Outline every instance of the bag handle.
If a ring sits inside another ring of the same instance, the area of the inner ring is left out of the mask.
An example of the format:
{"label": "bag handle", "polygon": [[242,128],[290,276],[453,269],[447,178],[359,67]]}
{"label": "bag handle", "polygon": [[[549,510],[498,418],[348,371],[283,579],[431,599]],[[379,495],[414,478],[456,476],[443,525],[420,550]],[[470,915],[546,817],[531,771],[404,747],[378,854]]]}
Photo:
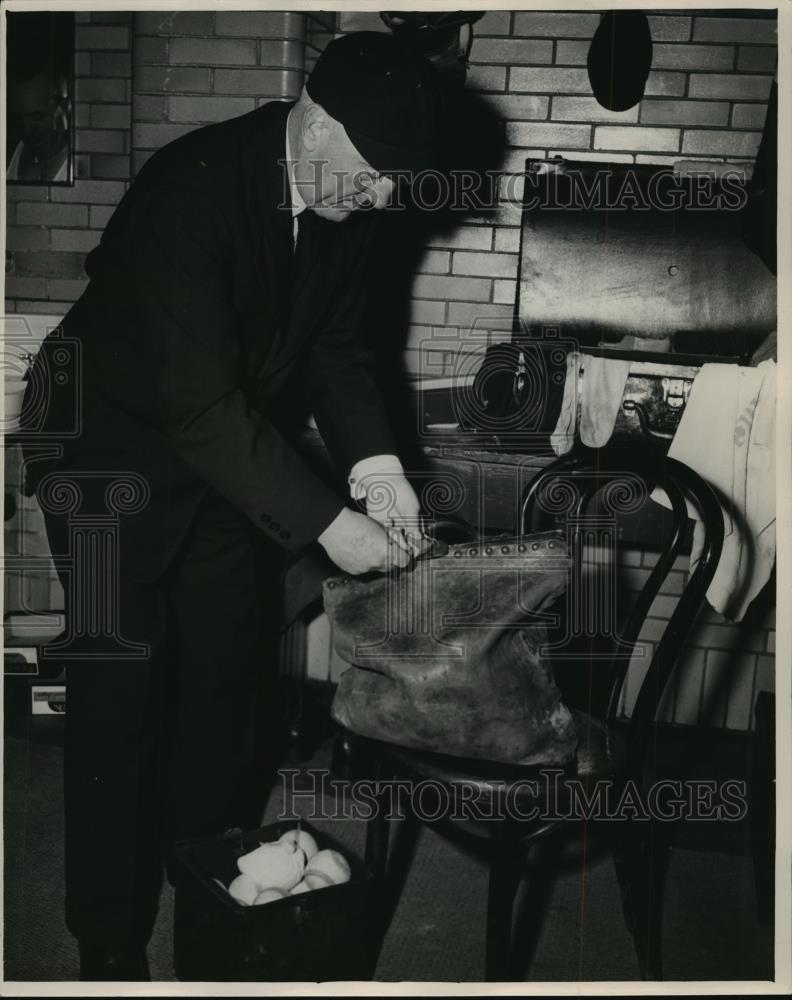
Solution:
{"label": "bag handle", "polygon": [[434,543],[432,547],[422,554],[421,558],[426,559],[436,558],[447,554],[449,545],[464,542],[473,542],[478,541],[479,535],[468,522],[460,518],[447,517],[443,519],[428,521],[425,526],[425,534],[432,538]]}

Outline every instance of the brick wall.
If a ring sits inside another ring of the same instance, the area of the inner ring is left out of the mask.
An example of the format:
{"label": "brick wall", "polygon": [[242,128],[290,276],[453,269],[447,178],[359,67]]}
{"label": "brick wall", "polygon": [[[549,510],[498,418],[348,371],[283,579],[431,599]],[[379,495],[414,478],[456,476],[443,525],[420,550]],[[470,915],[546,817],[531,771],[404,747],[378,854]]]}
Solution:
{"label": "brick wall", "polygon": [[316,42],[324,23],[320,14],[309,18],[313,43],[306,54],[306,16],[286,11],[215,11],[148,12],[135,15],[132,133],[133,173],[156,149],[196,127],[242,115],[272,100],[296,99],[302,87],[306,57],[316,58]]}
{"label": "brick wall", "polygon": [[306,24],[305,67],[306,75],[311,72],[319,55],[327,44],[334,36],[336,29],[336,12],[330,12],[314,11],[305,13]]}
{"label": "brick wall", "polygon": [[[85,285],[82,264],[132,175],[157,147],[193,128],[245,112],[269,100],[296,98],[307,70],[336,30],[385,29],[377,14],[361,12],[296,14],[285,12],[183,11],[179,12],[77,13],[76,182],[73,188],[8,187],[8,246],[12,265],[6,282],[7,311],[63,314]],[[508,145],[505,169],[520,172],[526,156],[545,158],[561,153],[574,157],[669,164],[681,159],[751,163],[757,147],[776,58],[774,24],[765,20],[698,17],[689,14],[652,16],[656,62],[641,106],[618,115],[599,109],[589,92],[584,62],[597,14],[491,11],[477,26],[468,83],[504,118]],[[437,374],[453,366],[454,348],[474,322],[498,333],[510,330],[517,284],[519,188],[511,184],[495,218],[466,218],[453,234],[429,239],[413,282],[407,366]],[[735,627],[705,611],[687,648],[680,677],[666,708],[673,721],[748,729],[755,691],[773,686],[774,612]],[[50,573],[13,584],[8,607],[59,607],[60,596]],[[24,506],[6,526],[7,550],[39,554],[41,536],[40,515]],[[647,627],[647,642],[666,618],[685,571],[680,564],[652,611]],[[650,571],[651,554],[625,553],[624,573],[637,581]],[[18,464],[9,452],[8,482],[18,479]],[[443,339],[442,352],[422,344],[431,337]],[[721,695],[712,705],[708,693],[717,682]]]}
{"label": "brick wall", "polygon": [[[487,102],[505,122],[506,150],[503,171],[521,173],[527,156],[544,159],[559,155],[569,158],[670,165],[680,160],[741,163],[750,169],[760,140],[776,58],[775,22],[758,18],[735,18],[664,14],[650,17],[655,55],[643,102],[622,114],[602,109],[592,96],[586,68],[587,51],[600,14],[530,11],[490,11],[476,25],[467,85]],[[461,347],[471,324],[491,330],[493,340],[510,336],[517,286],[521,185],[512,181],[502,184],[503,198],[494,219],[469,218],[450,236],[431,240],[414,281],[407,356],[408,368],[417,375],[451,374],[454,364],[454,343]],[[385,30],[377,13],[345,12],[339,15],[339,30]]]}
{"label": "brick wall", "polygon": [[[775,609],[760,598],[740,623],[728,623],[705,603],[685,644],[675,676],[666,693],[661,713],[662,720],[684,725],[745,730],[754,728],[753,709],[758,691],[774,691],[775,647]],[[632,708],[641,680],[654,652],[656,641],[662,633],[686,582],[688,571],[688,557],[680,557],[649,612],[641,638],[645,648],[645,656],[632,662],[626,683],[622,707],[628,713]],[[646,581],[658,557],[652,552],[629,549],[621,552],[619,580],[628,595],[633,595]]]}
{"label": "brick wall", "polygon": [[85,254],[97,243],[109,214],[122,195],[130,175],[130,126],[132,17],[131,13],[79,12],[75,14],[75,183],[71,187],[7,185],[5,311],[62,315],[80,295],[86,282],[83,266]]}

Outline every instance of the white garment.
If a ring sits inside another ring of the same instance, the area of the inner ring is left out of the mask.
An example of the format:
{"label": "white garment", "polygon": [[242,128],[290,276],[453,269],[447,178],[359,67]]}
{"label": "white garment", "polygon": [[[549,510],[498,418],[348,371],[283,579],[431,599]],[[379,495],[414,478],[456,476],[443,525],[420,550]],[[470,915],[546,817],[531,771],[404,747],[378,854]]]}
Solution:
{"label": "white garment", "polygon": [[567,453],[572,447],[575,437],[577,421],[578,395],[578,386],[580,370],[582,359],[579,352],[571,352],[567,355],[565,381],[561,408],[556,426],[550,437],[550,443],[553,450],[559,456]]}
{"label": "white garment", "polygon": [[[567,366],[561,410],[556,426],[550,437],[551,446],[557,455],[565,454],[571,449],[574,442],[579,409],[580,435],[581,442],[590,448],[601,448],[607,443],[613,432],[630,369],[630,362],[626,361],[571,352],[567,357]],[[581,367],[583,371],[582,388],[578,391]]]}
{"label": "white garment", "polygon": [[291,208],[293,220],[293,243],[295,250],[298,237],[298,217],[307,207],[305,201],[301,195],[296,181],[294,168],[295,164],[292,160],[290,147],[289,134],[289,127],[293,110],[287,116],[285,143],[286,161],[286,167],[289,178],[291,201]]}
{"label": "white garment", "polygon": [[[750,603],[769,579],[775,560],[775,433],[776,362],[769,360],[754,368],[723,364],[705,364],[694,380],[686,407],[668,453],[701,475],[719,494],[723,511],[725,535],[721,558],[706,599],[715,610],[734,622],[742,619]],[[697,518],[689,567],[692,573],[700,557],[704,532],[696,512],[690,507],[690,516]],[[652,496],[657,501],[669,507],[665,494],[658,490]]]}
{"label": "white garment", "polygon": [[586,356],[584,360],[580,412],[580,437],[583,444],[592,448],[600,448],[605,446],[611,437],[622,402],[624,391],[630,370],[630,361],[594,356]]}

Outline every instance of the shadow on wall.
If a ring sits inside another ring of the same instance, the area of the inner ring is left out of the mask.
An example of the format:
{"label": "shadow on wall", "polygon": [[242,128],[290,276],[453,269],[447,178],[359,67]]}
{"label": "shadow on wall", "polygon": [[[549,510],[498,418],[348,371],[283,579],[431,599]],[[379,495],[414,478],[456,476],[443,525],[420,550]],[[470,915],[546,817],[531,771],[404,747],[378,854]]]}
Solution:
{"label": "shadow on wall", "polygon": [[410,314],[413,280],[428,242],[449,235],[473,214],[483,220],[495,214],[498,192],[496,173],[502,169],[505,151],[505,123],[480,96],[471,92],[449,88],[443,125],[442,152],[445,170],[442,177],[424,175],[417,187],[418,204],[389,214],[380,230],[375,250],[377,264],[372,278],[366,326],[374,340],[386,403],[395,423],[396,440],[411,463],[421,461],[416,453],[416,429],[413,425],[404,357]]}

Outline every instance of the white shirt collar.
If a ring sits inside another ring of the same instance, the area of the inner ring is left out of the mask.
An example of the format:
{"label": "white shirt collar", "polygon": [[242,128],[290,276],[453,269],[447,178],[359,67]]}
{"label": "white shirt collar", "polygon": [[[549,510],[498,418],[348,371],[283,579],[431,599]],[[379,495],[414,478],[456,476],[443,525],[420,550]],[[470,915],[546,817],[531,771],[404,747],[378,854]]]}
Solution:
{"label": "white shirt collar", "polygon": [[300,193],[294,177],[294,168],[295,164],[292,161],[289,138],[289,126],[293,112],[293,108],[287,117],[286,130],[286,153],[287,169],[289,178],[292,210],[293,217],[297,216],[307,208],[307,206]]}

